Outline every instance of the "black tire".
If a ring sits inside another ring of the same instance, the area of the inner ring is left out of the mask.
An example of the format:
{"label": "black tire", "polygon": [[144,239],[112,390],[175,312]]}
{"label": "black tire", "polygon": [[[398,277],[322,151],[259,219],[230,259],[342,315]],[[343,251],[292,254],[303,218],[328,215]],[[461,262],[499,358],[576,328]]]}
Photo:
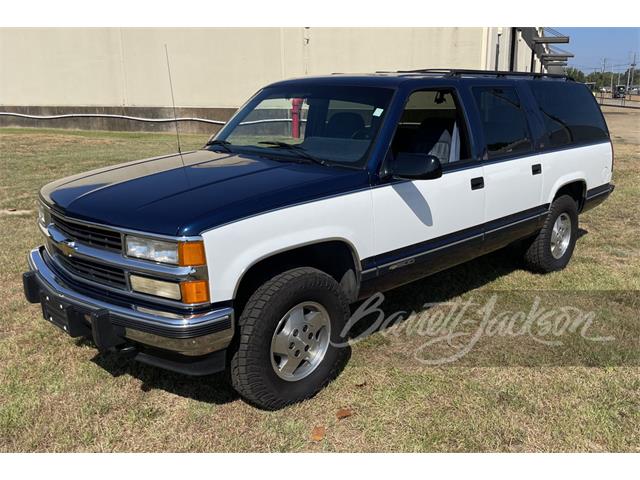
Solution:
{"label": "black tire", "polygon": [[[578,231],[578,213],[576,201],[569,196],[564,195],[554,200],[551,205],[549,212],[542,228],[537,235],[532,240],[525,252],[524,257],[525,262],[528,268],[533,271],[539,273],[546,273],[560,270],[566,267],[571,258],[576,243]],[[571,233],[569,243],[561,257],[556,258],[552,255],[551,248],[551,239],[553,227],[556,220],[563,214],[567,214],[570,220],[571,228]]]}
{"label": "black tire", "polygon": [[330,318],[332,343],[341,343],[340,334],[350,314],[348,301],[339,285],[333,278],[317,269],[303,267],[289,270],[274,277],[258,288],[248,301],[238,321],[238,335],[237,348],[231,357],[230,374],[232,385],[239,394],[250,403],[263,409],[274,410],[313,396],[339,374],[349,358],[350,352],[349,347],[335,347],[330,343],[323,359],[309,375],[297,381],[287,381],[277,375],[271,362],[271,340],[279,322],[290,309],[301,302],[316,302],[325,308]]}

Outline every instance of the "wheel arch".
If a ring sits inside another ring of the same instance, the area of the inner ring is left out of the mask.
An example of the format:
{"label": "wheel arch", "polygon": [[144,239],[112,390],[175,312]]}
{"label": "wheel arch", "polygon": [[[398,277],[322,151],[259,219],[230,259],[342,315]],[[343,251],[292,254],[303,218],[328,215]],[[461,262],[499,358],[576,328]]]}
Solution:
{"label": "wheel arch", "polygon": [[243,270],[234,287],[233,296],[234,307],[241,307],[250,295],[252,290],[271,277],[291,268],[306,266],[316,268],[333,277],[342,287],[350,301],[354,301],[357,297],[360,286],[361,266],[359,255],[354,245],[347,238],[333,237],[290,246],[265,254],[255,259]]}
{"label": "wheel arch", "polygon": [[563,195],[568,195],[576,201],[578,212],[582,211],[586,199],[587,185],[586,179],[582,176],[577,177],[560,179],[551,191],[548,203],[550,204],[556,199]]}

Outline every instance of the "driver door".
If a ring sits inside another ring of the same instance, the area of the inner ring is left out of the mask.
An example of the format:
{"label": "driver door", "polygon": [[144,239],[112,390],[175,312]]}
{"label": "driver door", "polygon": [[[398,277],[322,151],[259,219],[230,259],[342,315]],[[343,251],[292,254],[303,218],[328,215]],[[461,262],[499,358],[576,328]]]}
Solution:
{"label": "driver door", "polygon": [[383,290],[409,282],[480,255],[482,246],[485,199],[483,168],[479,161],[471,159],[467,136],[468,128],[453,89],[439,90],[423,90],[415,92],[410,97],[396,132],[389,156],[404,151],[436,155],[444,168],[441,178],[425,180],[406,180],[388,177],[386,183],[372,190],[374,217],[374,246],[376,254],[371,263],[377,269],[379,289]]}

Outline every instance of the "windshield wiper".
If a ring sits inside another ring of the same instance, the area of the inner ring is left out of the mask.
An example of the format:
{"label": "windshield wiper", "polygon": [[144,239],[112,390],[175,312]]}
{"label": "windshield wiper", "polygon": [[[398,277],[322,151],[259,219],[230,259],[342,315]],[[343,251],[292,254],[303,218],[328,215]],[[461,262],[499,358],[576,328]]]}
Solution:
{"label": "windshield wiper", "polygon": [[306,159],[312,162],[324,166],[328,166],[327,162],[312,155],[299,145],[278,141],[261,141],[257,144],[263,144],[294,151],[300,154],[301,157]]}
{"label": "windshield wiper", "polygon": [[209,140],[205,145],[205,147],[210,146],[219,146],[223,148],[227,153],[233,153],[230,147],[232,143],[225,140],[212,139],[214,140]]}

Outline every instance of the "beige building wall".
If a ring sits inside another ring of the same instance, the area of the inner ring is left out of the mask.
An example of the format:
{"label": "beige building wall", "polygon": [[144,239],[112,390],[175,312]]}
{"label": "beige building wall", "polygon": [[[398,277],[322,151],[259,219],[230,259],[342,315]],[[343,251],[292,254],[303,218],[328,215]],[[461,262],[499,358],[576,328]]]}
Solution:
{"label": "beige building wall", "polygon": [[[285,78],[336,72],[357,73],[385,70],[449,67],[483,69],[495,69],[495,44],[501,42],[499,64],[501,71],[509,68],[509,27],[493,28],[193,28],[186,29],[164,28],[28,29],[0,28],[0,106],[100,106],[165,107],[172,104],[164,48],[165,43],[169,52],[176,104],[183,107],[237,108],[253,93],[265,84]],[[519,62],[527,55],[518,51]]]}

